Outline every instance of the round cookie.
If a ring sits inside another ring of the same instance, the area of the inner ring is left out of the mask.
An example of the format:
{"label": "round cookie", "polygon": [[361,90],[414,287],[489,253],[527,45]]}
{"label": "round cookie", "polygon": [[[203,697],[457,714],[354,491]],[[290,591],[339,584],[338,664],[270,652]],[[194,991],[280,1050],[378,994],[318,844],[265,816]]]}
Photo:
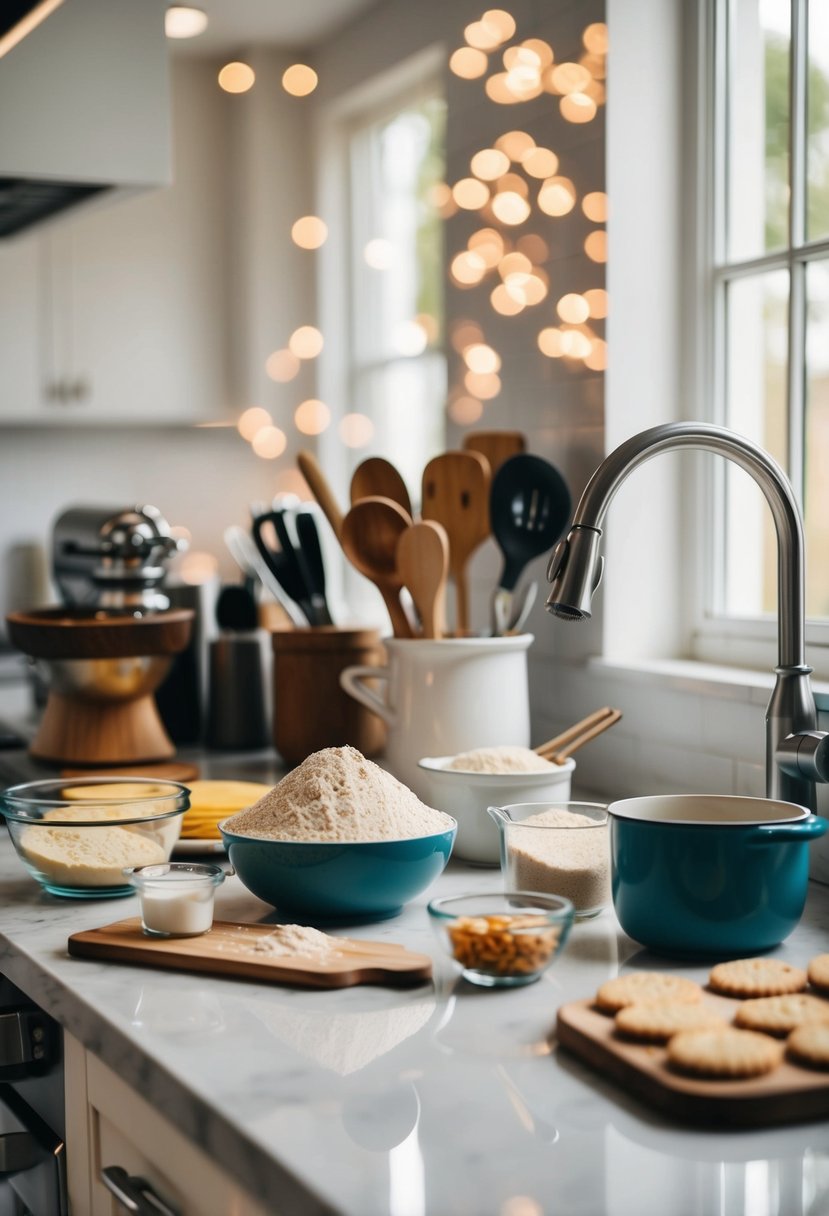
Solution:
{"label": "round cookie", "polygon": [[816,989],[829,995],[829,954],[821,954],[812,959],[808,965],[808,978],[810,982]]}
{"label": "round cookie", "polygon": [[665,1043],[675,1034],[683,1030],[723,1028],[727,1025],[717,1013],[699,1002],[679,1001],[666,1001],[649,1004],[645,1003],[628,1005],[619,1010],[615,1017],[615,1025],[618,1032],[626,1037],[646,1042]]}
{"label": "round cookie", "polygon": [[668,1001],[695,1002],[701,1000],[702,990],[700,986],[687,978],[671,974],[655,972],[631,972],[612,979],[601,985],[596,994],[595,1005],[604,1012],[615,1013],[626,1005]]}
{"label": "round cookie", "polygon": [[808,978],[805,970],[774,958],[751,958],[720,963],[713,968],[709,977],[709,987],[714,991],[730,997],[764,997],[800,992],[806,987]]}
{"label": "round cookie", "polygon": [[798,1062],[817,1068],[829,1068],[829,1023],[816,1022],[802,1025],[791,1032],[787,1041],[787,1052]]}
{"label": "round cookie", "polygon": [[702,1076],[734,1079],[761,1075],[772,1070],[780,1064],[784,1049],[782,1044],[764,1034],[727,1027],[720,1030],[689,1030],[678,1033],[669,1040],[667,1049],[669,1062],[681,1071]]}
{"label": "round cookie", "polygon": [[785,995],[748,999],[737,1010],[734,1020],[736,1026],[783,1037],[801,1024],[829,1021],[829,1001],[804,993],[790,993]]}

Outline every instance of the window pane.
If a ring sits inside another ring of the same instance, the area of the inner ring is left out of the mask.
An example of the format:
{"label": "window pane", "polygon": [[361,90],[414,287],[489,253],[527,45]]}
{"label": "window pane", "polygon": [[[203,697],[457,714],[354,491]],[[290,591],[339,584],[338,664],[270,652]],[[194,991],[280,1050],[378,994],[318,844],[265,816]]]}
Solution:
{"label": "window pane", "polygon": [[807,238],[811,241],[829,236],[829,3],[825,0],[811,0],[809,7],[808,46],[809,61],[807,103]]}
{"label": "window pane", "polygon": [[414,359],[393,361],[358,374],[353,388],[361,410],[374,420],[374,429],[370,449],[350,453],[349,475],[367,454],[386,454],[400,471],[415,503],[419,502],[422,470],[427,462],[445,446],[446,360],[441,354],[433,353]]}
{"label": "window pane", "polygon": [[[731,282],[728,287],[727,310],[727,378],[728,426],[754,440],[786,468],[787,452],[787,339],[789,278],[786,271],[776,271]],[[739,615],[754,616],[775,610],[776,588],[776,545],[771,514],[760,490],[747,474],[729,463],[726,479],[725,611]]]}
{"label": "window pane", "polygon": [[829,261],[811,263],[807,270],[806,403],[806,471],[805,504],[807,571],[806,603],[808,616],[829,616],[829,480]]}
{"label": "window pane", "polygon": [[728,95],[728,246],[731,259],[749,258],[786,245],[788,232],[789,169],[789,94],[790,0],[732,0],[730,7],[730,73]]}

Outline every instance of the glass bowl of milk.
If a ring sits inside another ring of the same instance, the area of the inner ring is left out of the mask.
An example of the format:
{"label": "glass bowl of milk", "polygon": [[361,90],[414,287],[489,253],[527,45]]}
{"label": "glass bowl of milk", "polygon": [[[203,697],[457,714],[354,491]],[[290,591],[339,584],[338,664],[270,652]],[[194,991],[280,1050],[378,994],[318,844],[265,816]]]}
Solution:
{"label": "glass bowl of milk", "polygon": [[142,927],[145,934],[156,937],[193,937],[207,932],[212,927],[215,891],[226,875],[219,865],[171,862],[131,868],[124,871],[125,876],[140,895]]}

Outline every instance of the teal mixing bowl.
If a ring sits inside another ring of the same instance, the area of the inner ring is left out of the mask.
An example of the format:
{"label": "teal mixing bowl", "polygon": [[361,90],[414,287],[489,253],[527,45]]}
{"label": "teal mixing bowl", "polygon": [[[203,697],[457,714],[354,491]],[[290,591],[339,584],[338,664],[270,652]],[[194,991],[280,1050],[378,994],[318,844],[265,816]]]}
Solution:
{"label": "teal mixing bowl", "polygon": [[458,825],[452,818],[452,827],[439,834],[416,838],[366,843],[310,842],[256,839],[227,832],[223,822],[218,825],[232,865],[244,885],[255,895],[282,912],[307,918],[344,919],[383,919],[397,914],[404,904],[426,889],[443,871],[451,853]]}
{"label": "teal mixing bowl", "polygon": [[757,798],[707,795],[678,795],[632,798],[609,805],[612,897],[618,920],[629,937],[657,952],[669,956],[745,956],[771,949],[785,939],[798,925],[806,899],[809,865],[808,843],[827,832],[827,821],[794,804]]}

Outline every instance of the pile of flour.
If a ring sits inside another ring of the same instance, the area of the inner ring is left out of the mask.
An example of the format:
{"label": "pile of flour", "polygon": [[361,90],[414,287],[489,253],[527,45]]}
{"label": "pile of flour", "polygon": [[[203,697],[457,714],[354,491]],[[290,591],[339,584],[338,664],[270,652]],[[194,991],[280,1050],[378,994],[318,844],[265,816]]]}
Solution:
{"label": "pile of flour", "polygon": [[365,842],[406,839],[443,833],[452,827],[451,818],[423,804],[410,789],[351,747],[323,749],[311,755],[252,806],[231,817],[224,825],[229,832],[251,838],[311,842]]}
{"label": "pile of flour", "polygon": [[510,773],[541,772],[561,767],[545,759],[529,748],[517,746],[493,746],[468,751],[454,756],[446,766],[448,769],[473,773],[499,774]]}

